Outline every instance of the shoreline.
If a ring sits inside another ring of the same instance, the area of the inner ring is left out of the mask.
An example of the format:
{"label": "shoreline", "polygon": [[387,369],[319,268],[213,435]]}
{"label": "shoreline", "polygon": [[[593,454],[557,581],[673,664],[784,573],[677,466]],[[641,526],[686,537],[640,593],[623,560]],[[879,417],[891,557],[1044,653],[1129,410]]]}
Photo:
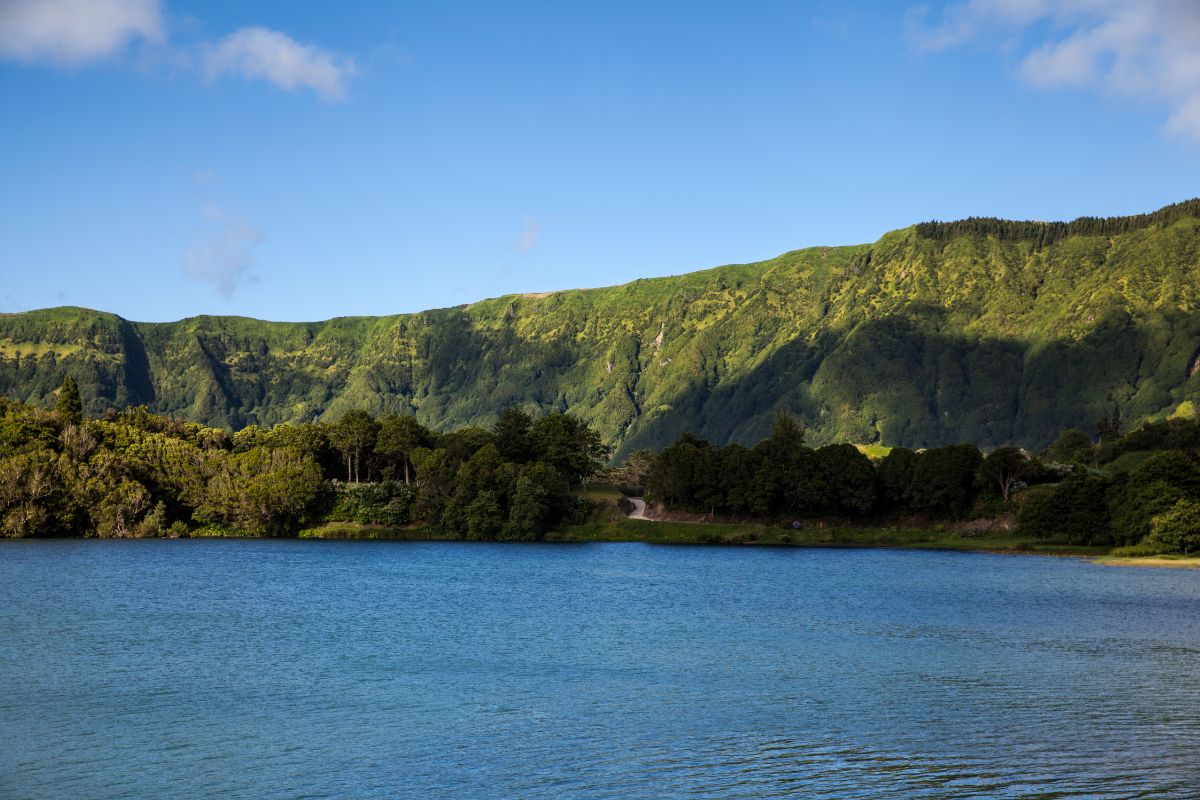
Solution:
{"label": "shoreline", "polygon": [[[422,542],[500,544],[609,544],[634,543],[669,546],[750,547],[813,549],[878,549],[984,553],[997,555],[1066,557],[1082,559],[1103,567],[1125,567],[1187,569],[1200,569],[1200,556],[1163,555],[1130,557],[1108,555],[1112,548],[1031,542],[1017,537],[974,539],[955,534],[903,541],[888,535],[899,532],[912,533],[920,529],[826,529],[820,538],[808,537],[801,541],[776,538],[708,541],[700,537],[607,535],[599,530],[579,531],[594,526],[580,525],[566,531],[551,532],[541,539],[478,539],[420,529],[393,529],[380,526],[351,526],[339,524],[336,532],[318,529],[306,529],[293,536],[243,536],[236,533],[173,537],[0,537],[8,541],[154,541],[188,539],[210,539],[260,541],[293,540],[364,542]],[[831,534],[851,531],[856,534],[879,532],[879,536],[839,538]],[[690,526],[711,525],[707,523],[676,523]]]}
{"label": "shoreline", "polygon": [[1178,569],[1193,569],[1200,568],[1200,556],[1179,556],[1167,555],[1128,557],[1104,555],[1093,558],[1093,562],[1100,566],[1111,567],[1154,567]]}
{"label": "shoreline", "polygon": [[[1086,559],[1100,567],[1127,567],[1200,568],[1200,556],[1113,556],[1111,547],[1072,545],[1057,541],[1033,540],[1012,534],[976,533],[938,528],[875,527],[839,527],[790,529],[745,523],[719,523],[619,518],[609,517],[549,532],[539,539],[479,539],[420,526],[402,527],[351,523],[332,523],[300,530],[291,536],[269,537],[240,535],[238,531],[209,528],[193,531],[182,537],[147,537],[139,540],[162,538],[271,540],[284,539],[343,541],[478,542],[532,544],[634,543],[688,546],[936,550],[950,552],[976,552],[1005,555],[1073,557]],[[65,537],[27,537],[46,541]],[[97,537],[66,537],[78,540]]]}
{"label": "shoreline", "polygon": [[24,539],[51,540],[122,539],[144,541],[160,539],[182,539],[376,541],[540,543],[548,544],[621,543],[739,547],[805,547],[895,549],[927,549],[1022,554],[1099,557],[1107,554],[1109,548],[1073,546],[1055,542],[1036,542],[1013,536],[974,536],[934,529],[902,528],[816,528],[796,530],[739,524],[631,520],[618,523],[585,523],[546,533],[538,539],[479,539],[460,534],[422,527],[403,528],[369,524],[335,523],[301,530],[289,536],[244,535],[235,530],[201,529],[180,537],[13,537],[13,541]]}

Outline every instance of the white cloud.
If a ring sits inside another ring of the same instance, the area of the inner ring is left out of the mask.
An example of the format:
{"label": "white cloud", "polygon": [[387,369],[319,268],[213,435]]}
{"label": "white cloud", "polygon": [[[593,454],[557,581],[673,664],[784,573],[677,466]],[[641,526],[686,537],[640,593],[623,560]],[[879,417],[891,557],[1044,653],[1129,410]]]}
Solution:
{"label": "white cloud", "polygon": [[164,38],[162,16],[158,0],[0,0],[0,57],[26,62],[47,61],[66,66],[76,66],[113,56],[137,39],[159,42]]}
{"label": "white cloud", "polygon": [[1160,102],[1171,110],[1167,131],[1200,139],[1200,4],[1194,0],[966,0],[948,5],[931,25],[927,7],[910,11],[910,35],[919,50],[940,51],[972,43],[1011,44],[1021,48],[1020,38],[1033,32],[1043,36],[1039,44],[1021,50],[1020,72],[1023,79],[1038,88],[1087,88]]}
{"label": "white cloud", "polygon": [[356,67],[353,59],[343,58],[313,45],[303,44],[280,32],[260,27],[247,27],[238,30],[216,43],[205,48],[204,71],[210,79],[233,73],[247,79],[264,79],[286,90],[309,88],[327,100],[344,100],[346,81],[355,73]]}
{"label": "white cloud", "polygon": [[540,235],[540,224],[535,218],[525,217],[522,233],[517,245],[517,249],[521,252],[530,252],[537,245]]}
{"label": "white cloud", "polygon": [[231,217],[215,205],[207,204],[201,211],[201,215],[209,224],[209,236],[204,243],[188,249],[184,257],[184,273],[194,279],[212,283],[220,294],[228,299],[232,298],[239,286],[253,279],[251,272],[255,264],[253,249],[266,240],[260,228],[244,220]]}
{"label": "white cloud", "polygon": [[165,31],[164,12],[160,0],[0,0],[0,59],[75,67],[114,57],[138,40],[164,46],[155,53],[162,62],[189,70],[200,70],[210,80],[229,75],[266,81],[286,90],[310,89],[326,100],[344,100],[348,79],[356,73],[356,61],[311,44],[303,44],[281,32],[263,27],[244,27],[216,41],[187,44],[168,43]]}

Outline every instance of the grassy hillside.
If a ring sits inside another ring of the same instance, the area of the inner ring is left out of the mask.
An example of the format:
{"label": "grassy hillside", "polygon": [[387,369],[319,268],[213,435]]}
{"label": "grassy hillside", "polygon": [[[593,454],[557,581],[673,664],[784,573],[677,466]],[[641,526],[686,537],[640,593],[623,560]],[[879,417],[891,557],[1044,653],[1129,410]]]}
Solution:
{"label": "grassy hillside", "polygon": [[436,429],[488,422],[506,405],[576,413],[624,449],[662,446],[687,429],[721,443],[762,439],[777,408],[787,408],[808,421],[815,444],[838,440],[911,446],[951,443],[1044,445],[1063,427],[1088,426],[1117,402],[1130,422],[1167,417],[1183,404],[1199,402],[1200,310],[1200,200],[1137,217],[1050,224],[977,219],[953,223],[927,223],[887,234],[872,245],[794,251],[771,260],[604,288],[496,298],[467,306],[380,318],[342,318],[316,323],[275,323],[235,317],[199,317],[166,324],[137,323],[79,308],[58,308],[0,317],[0,390],[24,401],[45,402],[68,372],[78,379],[90,411],[142,403],[159,412],[227,428],[336,417],[350,407],[411,412]]}

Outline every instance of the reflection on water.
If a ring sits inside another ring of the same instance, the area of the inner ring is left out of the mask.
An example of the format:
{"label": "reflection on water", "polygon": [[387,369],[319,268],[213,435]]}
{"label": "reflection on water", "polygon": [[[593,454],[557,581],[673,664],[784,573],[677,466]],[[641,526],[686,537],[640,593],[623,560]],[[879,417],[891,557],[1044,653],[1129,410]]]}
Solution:
{"label": "reflection on water", "polygon": [[168,796],[494,798],[1197,798],[1200,787],[1200,571],[1102,568],[1081,560],[902,551],[672,548],[632,544],[572,546],[187,540],[0,542],[0,798],[139,798]]}

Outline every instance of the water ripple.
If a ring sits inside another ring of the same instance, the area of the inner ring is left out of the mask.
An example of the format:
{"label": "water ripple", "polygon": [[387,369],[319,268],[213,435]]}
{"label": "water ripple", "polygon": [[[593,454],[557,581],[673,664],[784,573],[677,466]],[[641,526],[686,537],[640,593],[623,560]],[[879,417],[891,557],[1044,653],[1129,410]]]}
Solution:
{"label": "water ripple", "polygon": [[687,549],[624,545],[555,547],[446,544],[198,541],[150,542],[0,542],[0,799],[208,797],[246,798],[770,798],[943,800],[1200,798],[1200,579],[1184,570],[1098,570],[1079,560],[893,551]]}

